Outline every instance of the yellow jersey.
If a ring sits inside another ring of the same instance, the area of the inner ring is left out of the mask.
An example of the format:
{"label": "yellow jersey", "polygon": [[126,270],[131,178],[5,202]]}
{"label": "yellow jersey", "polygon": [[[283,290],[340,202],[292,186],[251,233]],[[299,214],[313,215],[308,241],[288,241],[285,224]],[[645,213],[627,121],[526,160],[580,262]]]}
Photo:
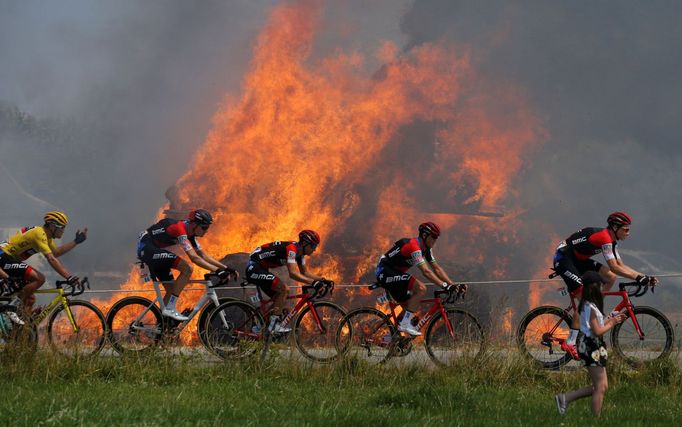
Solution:
{"label": "yellow jersey", "polygon": [[39,252],[45,255],[49,254],[56,250],[56,246],[52,239],[48,237],[42,225],[37,227],[22,228],[20,232],[10,237],[7,241],[0,243],[0,250],[14,259],[23,261],[35,254]]}

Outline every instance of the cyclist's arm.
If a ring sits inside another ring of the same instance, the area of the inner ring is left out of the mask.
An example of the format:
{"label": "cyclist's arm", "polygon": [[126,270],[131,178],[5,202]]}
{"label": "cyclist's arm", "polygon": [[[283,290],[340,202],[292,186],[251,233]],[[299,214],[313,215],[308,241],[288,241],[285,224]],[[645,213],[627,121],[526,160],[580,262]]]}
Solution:
{"label": "cyclist's arm", "polygon": [[307,277],[311,278],[315,280],[323,280],[324,278],[325,277],[316,274],[308,270],[307,266],[304,264],[299,264],[299,269],[301,273]]}
{"label": "cyclist's arm", "polygon": [[424,262],[417,265],[421,272],[429,281],[430,282],[440,286],[443,282],[436,274],[431,268],[429,268],[426,262]]}
{"label": "cyclist's arm", "polygon": [[303,272],[297,270],[306,268],[295,263],[287,263],[287,267],[290,278],[299,282],[307,284],[312,284],[316,280],[309,275],[303,274]]}
{"label": "cyclist's arm", "polygon": [[644,274],[637,271],[629,267],[622,262],[622,260],[615,258],[607,260],[607,263],[611,271],[616,275],[634,280],[639,276]]}
{"label": "cyclist's arm", "polygon": [[191,261],[196,265],[210,271],[215,271],[217,267],[208,262],[201,256],[197,252],[194,248],[183,248],[185,252]]}
{"label": "cyclist's arm", "polygon": [[213,258],[200,249],[196,251],[199,256],[205,261],[215,267],[211,269],[211,270],[228,268],[227,267],[227,266],[221,263],[217,260]]}
{"label": "cyclist's arm", "polygon": [[442,267],[435,260],[431,262],[430,263],[431,269],[432,269],[441,282],[445,282],[449,284],[454,284],[454,283],[449,277]]}
{"label": "cyclist's arm", "polygon": [[51,267],[59,274],[64,278],[68,279],[71,275],[61,262],[57,258],[53,253],[48,253],[44,255]]}
{"label": "cyclist's arm", "polygon": [[53,250],[52,253],[55,257],[59,257],[73,249],[77,244],[73,241],[71,241],[60,246]]}

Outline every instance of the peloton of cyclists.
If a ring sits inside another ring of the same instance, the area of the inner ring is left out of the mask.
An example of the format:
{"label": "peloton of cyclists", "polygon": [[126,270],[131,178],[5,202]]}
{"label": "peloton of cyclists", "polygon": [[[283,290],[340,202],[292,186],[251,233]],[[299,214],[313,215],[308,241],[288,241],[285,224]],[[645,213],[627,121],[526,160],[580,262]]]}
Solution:
{"label": "peloton of cyclists", "polygon": [[[53,240],[61,238],[69,221],[67,215],[60,211],[49,211],[44,216],[44,222],[43,226],[25,227],[19,232],[0,244],[0,268],[10,280],[15,279],[20,283],[25,283],[20,292],[18,298],[9,303],[14,307],[21,302],[26,315],[30,315],[35,301],[34,292],[40,288],[45,282],[45,277],[41,272],[24,262],[34,254],[41,253],[56,272],[67,280],[71,284],[79,284],[80,278],[71,274],[67,268],[57,259],[87,239],[87,228],[77,231],[73,241],[57,246]],[[20,324],[25,323],[13,312],[6,313],[13,322]]]}
{"label": "peloton of cyclists", "polygon": [[422,334],[412,325],[412,317],[419,308],[420,302],[426,291],[426,285],[407,272],[412,267],[416,266],[431,283],[437,284],[449,291],[456,289],[462,293],[466,292],[466,285],[456,285],[437,262],[433,254],[432,249],[441,233],[440,227],[432,222],[424,222],[418,226],[418,237],[412,238],[403,238],[395,242],[392,248],[380,257],[376,270],[376,279],[405,310],[397,329],[416,337]]}
{"label": "peloton of cyclists", "polygon": [[288,333],[292,329],[279,325],[282,318],[282,311],[285,305],[289,290],[288,286],[278,277],[269,271],[270,269],[286,265],[289,277],[293,280],[309,285],[318,290],[325,285],[333,282],[313,273],[307,268],[304,257],[312,254],[320,243],[320,235],[315,231],[306,229],[299,232],[299,241],[276,241],[258,246],[250,255],[246,268],[246,280],[255,285],[269,297],[273,300],[273,304],[270,315],[269,330],[276,333]]}
{"label": "peloton of cyclists", "polygon": [[[188,317],[178,312],[176,304],[178,297],[189,281],[192,271],[192,266],[185,260],[166,248],[177,245],[181,247],[193,264],[217,274],[223,281],[232,277],[236,280],[239,276],[237,272],[213,258],[203,251],[197,239],[204,236],[213,222],[213,218],[209,212],[203,209],[191,210],[186,220],[179,220],[167,218],[161,220],[140,234],[137,250],[137,256],[139,260],[148,266],[151,275],[154,280],[162,281],[165,289],[163,316],[169,317],[178,321],[186,321]],[[179,270],[178,278],[174,280],[171,270]]]}
{"label": "peloton of cyclists", "polygon": [[[599,273],[603,279],[604,285],[603,291],[609,291],[618,276],[634,280],[641,285],[656,285],[657,279],[639,272],[624,264],[617,250],[618,241],[626,239],[629,235],[632,221],[630,216],[623,212],[613,212],[607,217],[607,228],[584,228],[572,234],[558,245],[553,261],[553,270],[562,277],[568,288],[569,292],[575,296],[580,296],[582,285],[581,276],[588,271],[594,271]],[[571,326],[569,338],[561,346],[564,351],[569,353],[575,360],[580,359],[575,345],[579,329],[579,316],[575,315]],[[608,265],[604,265],[591,258],[600,252]]]}

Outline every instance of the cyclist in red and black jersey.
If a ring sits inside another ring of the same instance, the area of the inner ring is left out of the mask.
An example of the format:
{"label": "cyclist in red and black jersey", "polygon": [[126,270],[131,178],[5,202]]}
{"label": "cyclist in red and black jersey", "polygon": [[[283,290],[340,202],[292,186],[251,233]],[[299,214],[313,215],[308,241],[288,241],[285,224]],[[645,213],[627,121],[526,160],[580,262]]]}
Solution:
{"label": "cyclist in red and black jersey", "polygon": [[[404,238],[395,242],[392,248],[381,257],[376,270],[377,280],[404,309],[404,314],[398,328],[401,331],[417,336],[422,334],[412,325],[411,320],[420,303],[426,291],[426,285],[406,272],[412,267],[417,266],[425,277],[431,282],[440,285],[446,289],[456,286],[433,256],[432,250],[441,232],[440,227],[432,222],[426,222],[419,225],[419,236],[415,238]],[[466,286],[462,284],[461,291],[466,291]]]}
{"label": "cyclist in red and black jersey", "polygon": [[[216,273],[221,279],[238,278],[238,273],[205,253],[196,239],[205,235],[213,221],[211,214],[202,208],[190,212],[188,220],[178,220],[166,218],[156,223],[140,234],[137,251],[138,259],[148,266],[153,279],[162,281],[165,289],[163,315],[179,321],[184,321],[188,318],[177,311],[176,302],[180,294],[189,281],[192,271],[192,266],[176,254],[164,248],[179,245],[193,263],[203,268]],[[181,272],[175,281],[171,269]]]}
{"label": "cyclist in red and black jersey", "polygon": [[[581,278],[586,271],[594,271],[600,274],[605,284],[603,291],[609,291],[618,276],[634,280],[643,285],[649,284],[653,286],[657,283],[657,279],[639,272],[624,264],[617,250],[617,241],[626,239],[630,234],[631,217],[623,212],[614,212],[607,217],[607,228],[584,228],[574,233],[558,245],[553,261],[553,269],[562,277],[572,295],[579,295],[583,286]],[[578,354],[575,347],[579,326],[579,317],[575,315],[568,340],[562,344],[562,349],[578,360]],[[601,253],[608,265],[604,265],[591,258]]]}
{"label": "cyclist in red and black jersey", "polygon": [[318,233],[312,230],[302,230],[299,234],[299,241],[277,241],[261,245],[251,253],[246,269],[246,280],[255,285],[273,300],[269,329],[278,333],[291,332],[290,328],[281,327],[279,323],[289,290],[286,284],[275,275],[270,272],[271,268],[287,266],[289,277],[296,281],[311,285],[318,291],[328,281],[323,277],[315,274],[308,270],[304,257],[313,254],[320,242],[320,237]]}

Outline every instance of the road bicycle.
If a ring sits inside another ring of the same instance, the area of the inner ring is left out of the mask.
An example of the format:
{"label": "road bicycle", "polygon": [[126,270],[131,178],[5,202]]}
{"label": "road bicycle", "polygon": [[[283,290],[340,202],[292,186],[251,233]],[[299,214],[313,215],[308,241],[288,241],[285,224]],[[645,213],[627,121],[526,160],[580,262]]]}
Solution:
{"label": "road bicycle", "polygon": [[223,303],[235,299],[228,297],[218,297],[215,288],[227,284],[214,273],[204,274],[204,280],[192,280],[188,282],[204,285],[207,289],[191,310],[186,309],[181,313],[189,318],[183,322],[162,315],[162,311],[165,307],[160,287],[164,282],[152,280],[156,298],[152,300],[139,296],[130,296],[117,301],[109,310],[106,320],[109,332],[109,340],[116,351],[121,354],[142,352],[155,347],[162,342],[173,342],[198,314],[197,331],[201,343],[208,349],[207,334],[207,322],[208,316],[213,309]]}
{"label": "road bicycle", "polygon": [[[485,337],[483,329],[476,318],[467,311],[450,306],[460,295],[457,289],[449,290],[435,290],[432,298],[421,300],[421,304],[431,305],[415,326],[418,331],[426,327],[424,343],[428,355],[437,365],[444,366],[452,365],[456,360],[473,359],[480,357],[484,350]],[[352,310],[342,320],[337,332],[336,343],[338,352],[348,357],[354,357],[366,360],[371,363],[382,363],[393,357],[403,357],[410,353],[415,337],[398,331],[399,317],[396,313],[396,309],[400,304],[391,298],[389,293],[385,291],[376,301],[380,304],[388,303],[388,313],[372,307],[365,307]],[[378,282],[367,287],[372,290],[382,287]]]}
{"label": "road bicycle", "polygon": [[[54,298],[45,306],[35,311],[31,317],[21,316],[26,324],[20,327],[15,324],[11,325],[13,332],[4,333],[0,339],[4,342],[5,347],[18,340],[27,348],[33,350],[37,349],[38,333],[38,327],[47,317],[47,339],[51,348],[60,354],[71,357],[84,357],[93,356],[99,353],[105,345],[107,331],[105,318],[101,311],[93,304],[87,301],[74,299],[72,297],[80,295],[90,288],[89,281],[87,277],[77,284],[71,284],[67,281],[56,281],[56,289],[38,289],[35,294],[54,294]],[[17,295],[18,291],[12,294],[1,297],[0,300],[9,301]]]}
{"label": "road bicycle", "polygon": [[[644,363],[668,357],[672,351],[674,339],[673,327],[665,315],[655,308],[647,306],[634,306],[629,298],[643,296],[649,290],[649,286],[631,283],[620,283],[617,291],[604,292],[603,296],[619,296],[621,300],[613,311],[624,312],[629,320],[614,326],[610,333],[611,345],[615,352],[630,365],[636,367]],[[568,292],[563,286],[558,292],[563,296],[570,295],[571,301],[569,307],[543,306],[535,308],[526,314],[520,323],[517,332],[517,343],[521,352],[534,360],[543,367],[549,369],[556,369],[572,360],[572,356],[561,349],[561,344],[567,339],[573,317],[577,312],[576,294]]]}
{"label": "road bicycle", "polygon": [[[244,358],[260,352],[262,358],[266,358],[271,343],[286,341],[292,334],[297,348],[307,359],[319,362],[330,362],[338,356],[335,345],[335,332],[345,313],[343,308],[329,301],[320,301],[325,295],[333,293],[334,282],[328,282],[319,291],[308,285],[301,287],[301,293],[287,296],[288,300],[297,300],[292,310],[285,315],[280,324],[283,329],[291,326],[291,333],[276,333],[269,330],[271,308],[274,301],[263,298],[260,290],[257,286],[253,300],[258,307],[244,301],[229,301],[218,306],[210,315],[208,320],[209,342],[215,354],[224,359],[235,359]],[[244,282],[241,286],[247,286],[249,282]],[[227,319],[227,325],[222,321]]]}

